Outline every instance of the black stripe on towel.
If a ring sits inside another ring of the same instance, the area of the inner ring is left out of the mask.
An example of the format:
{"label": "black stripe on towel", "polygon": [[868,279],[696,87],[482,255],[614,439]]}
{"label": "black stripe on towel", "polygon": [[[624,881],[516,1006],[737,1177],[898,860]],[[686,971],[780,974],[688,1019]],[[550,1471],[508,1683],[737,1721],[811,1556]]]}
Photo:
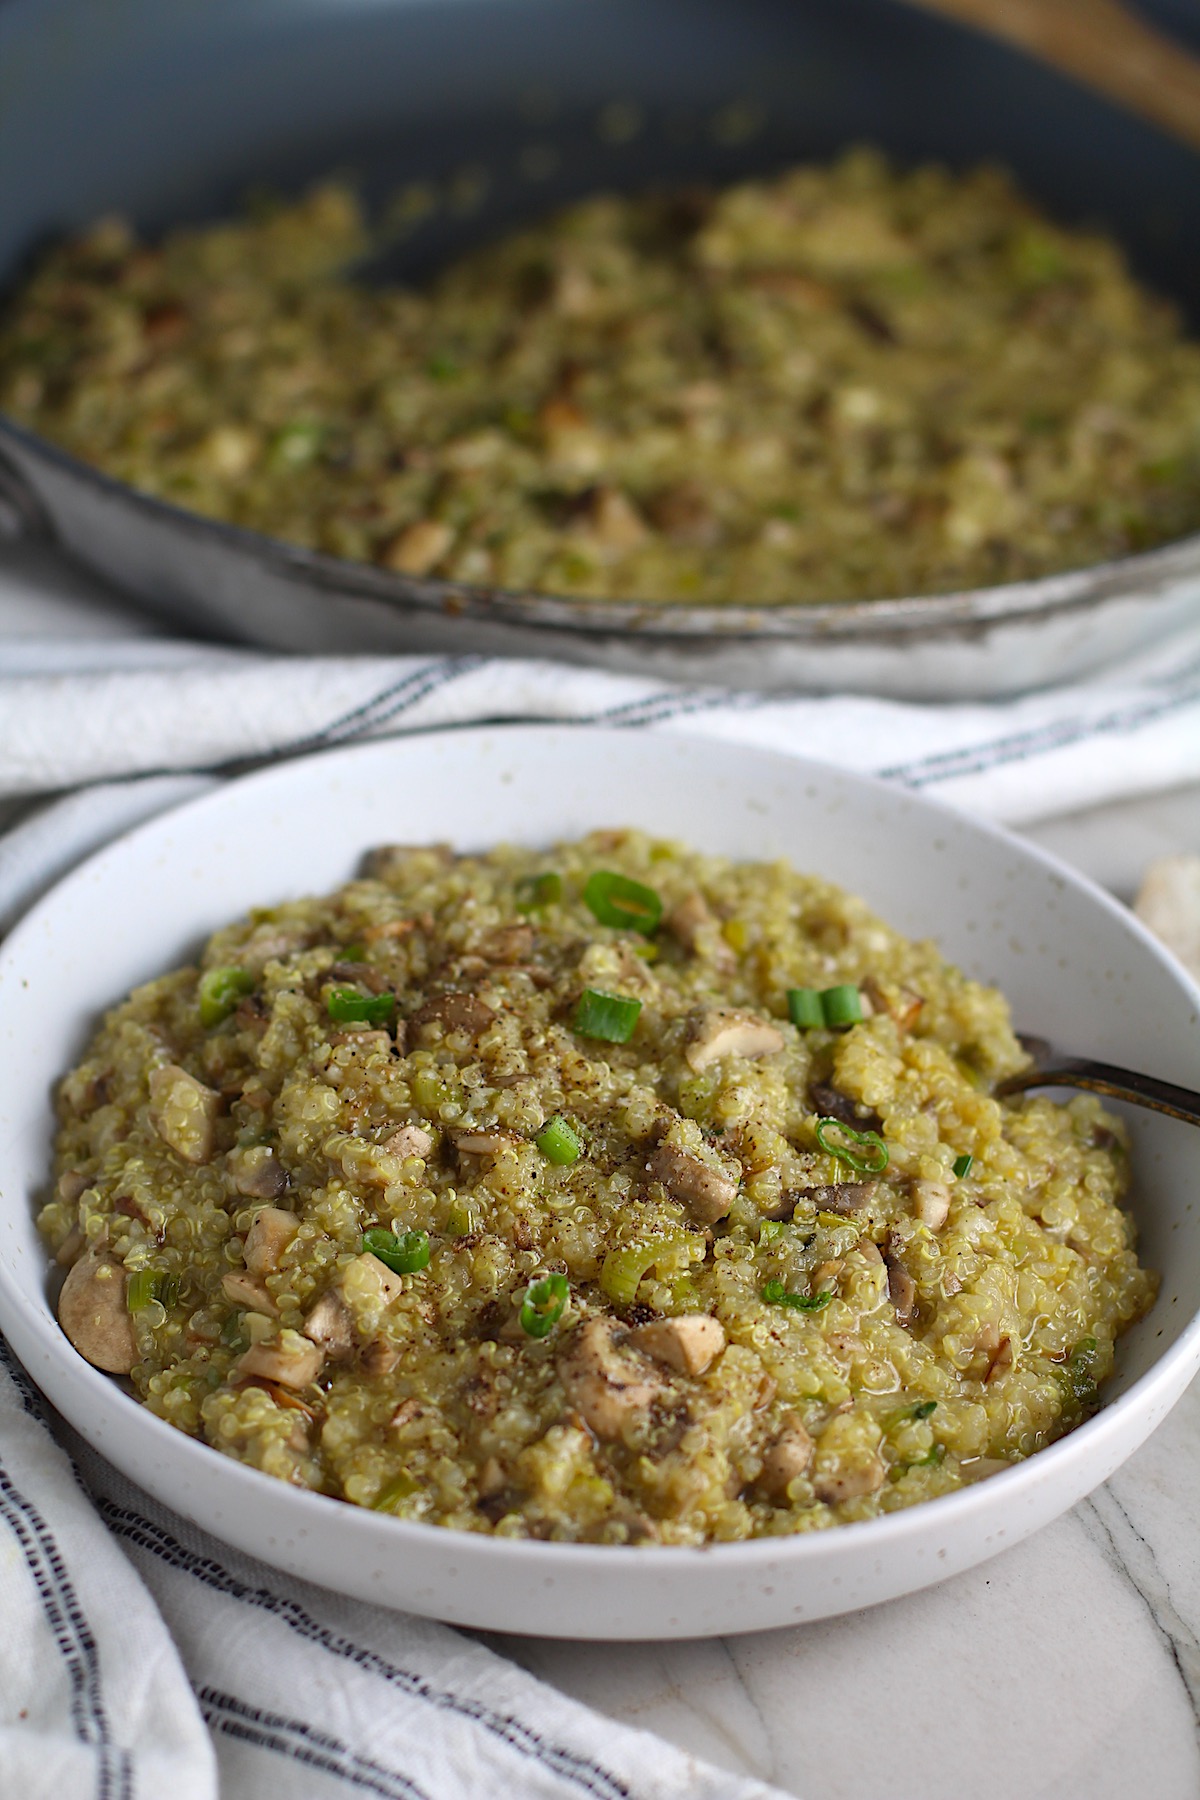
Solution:
{"label": "black stripe on towel", "polygon": [[359,1645],[316,1620],[294,1600],[264,1587],[250,1587],[213,1559],[190,1552],[159,1525],[106,1499],[96,1502],[112,1532],[224,1596],[273,1615],[297,1636],[324,1649],[327,1653],[350,1662],[408,1696],[477,1725],[519,1755],[534,1760],[560,1778],[599,1800],[631,1800],[631,1790],[614,1774],[577,1752],[550,1742],[522,1720],[433,1685],[417,1673],[399,1667],[375,1651]]}
{"label": "black stripe on towel", "polygon": [[287,1758],[359,1790],[379,1796],[384,1800],[428,1800],[427,1792],[402,1773],[356,1753],[345,1743],[304,1723],[256,1707],[208,1686],[196,1691],[200,1709],[211,1730]]}

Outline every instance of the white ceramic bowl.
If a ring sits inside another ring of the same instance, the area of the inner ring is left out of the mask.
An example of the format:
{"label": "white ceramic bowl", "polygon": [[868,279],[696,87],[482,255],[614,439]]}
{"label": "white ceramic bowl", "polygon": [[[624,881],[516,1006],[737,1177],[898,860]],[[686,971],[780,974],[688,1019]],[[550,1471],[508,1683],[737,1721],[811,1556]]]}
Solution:
{"label": "white ceramic bowl", "polygon": [[738,858],[784,856],[860,892],[907,935],[934,937],[952,959],[1009,994],[1018,1024],[1067,1048],[1200,1086],[1200,993],[1123,908],[1052,860],[1008,836],[914,796],[804,760],[663,735],[550,728],[480,730],[351,748],[258,774],[143,827],[85,863],[35,908],[0,951],[0,1325],[36,1382],[88,1441],[157,1497],[241,1549],[336,1590],[472,1626],[583,1638],[658,1638],[738,1632],[828,1616],[911,1591],[980,1562],[1048,1521],[1104,1480],[1158,1424],[1200,1364],[1200,1143],[1189,1126],[1145,1112],[1135,1116],[1135,1200],[1143,1259],[1164,1274],[1156,1309],[1123,1340],[1103,1411],[1073,1434],[1026,1462],[958,1494],[884,1518],[805,1536],[699,1549],[592,1547],[505,1541],[394,1520],[280,1484],[168,1428],[75,1354],[48,1306],[46,1257],[31,1218],[51,1160],[51,1086],[82,1049],[99,1011],[138,982],[190,956],[212,929],[256,905],[340,884],[372,843],[452,838],[463,849],[507,839],[543,844],[600,825],[633,824]]}

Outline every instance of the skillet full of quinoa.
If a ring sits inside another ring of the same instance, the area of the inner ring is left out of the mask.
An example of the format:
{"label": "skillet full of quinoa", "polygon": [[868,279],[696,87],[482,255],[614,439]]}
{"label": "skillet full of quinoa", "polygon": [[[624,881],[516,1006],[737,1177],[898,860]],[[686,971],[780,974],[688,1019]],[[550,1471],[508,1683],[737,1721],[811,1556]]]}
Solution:
{"label": "skillet full of quinoa", "polygon": [[720,190],[592,199],[463,257],[424,287],[371,285],[353,275],[371,237],[352,190],[336,184],[238,221],[174,231],[152,246],[112,218],[50,252],[11,299],[0,326],[0,407],[19,424],[133,487],[207,516],[401,574],[503,590],[599,600],[764,605],[945,593],[1040,577],[1152,548],[1200,529],[1200,345],[1185,336],[1175,310],[1136,281],[1111,237],[1050,221],[998,169],[893,168],[877,152],[864,151]]}
{"label": "skillet full of quinoa", "polygon": [[406,1518],[496,1535],[586,1542],[696,1544],[793,1533],[876,1516],[956,1489],[1036,1451],[1090,1416],[1120,1333],[1152,1306],[1157,1280],[1138,1265],[1127,1213],[1125,1128],[1091,1097],[994,1099],[995,1082],[1026,1064],[1002,997],[888,928],[859,899],[782,863],[736,864],[626,830],[542,851],[385,847],[338,892],[265,909],[216,933],[196,964],[149,982],[112,1011],[59,1091],[56,1186],[39,1222],[64,1276],[58,1315],[74,1346],[163,1418],[227,1455],[287,1481]]}

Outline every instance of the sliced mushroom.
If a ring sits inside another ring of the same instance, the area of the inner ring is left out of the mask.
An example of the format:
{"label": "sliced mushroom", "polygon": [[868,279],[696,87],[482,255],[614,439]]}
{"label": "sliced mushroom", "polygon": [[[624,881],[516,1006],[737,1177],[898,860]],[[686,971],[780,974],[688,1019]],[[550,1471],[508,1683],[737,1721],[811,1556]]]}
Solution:
{"label": "sliced mushroom", "polygon": [[386,568],[395,572],[420,577],[427,575],[447,552],[453,541],[453,530],[441,520],[426,518],[417,521],[403,529],[386,544],[379,559]]}
{"label": "sliced mushroom", "polygon": [[888,1293],[895,1312],[897,1323],[905,1327],[911,1324],[916,1316],[918,1299],[916,1282],[894,1250],[890,1248],[884,1252],[884,1260],[888,1273]]}
{"label": "sliced mushroom", "polygon": [[288,1184],[287,1174],[270,1147],[262,1144],[232,1149],[227,1158],[227,1167],[237,1191],[246,1196],[268,1200],[275,1199],[284,1192]]}
{"label": "sliced mushroom", "polygon": [[363,1371],[370,1376],[380,1376],[390,1374],[400,1360],[400,1352],[384,1338],[377,1338],[367,1345],[363,1351],[360,1360]]}
{"label": "sliced mushroom", "polygon": [[455,1150],[461,1153],[480,1155],[494,1155],[512,1146],[518,1141],[513,1134],[502,1130],[492,1129],[456,1133],[452,1136]]}
{"label": "sliced mushroom", "polygon": [[426,1130],[417,1124],[406,1124],[395,1131],[384,1141],[382,1148],[403,1160],[413,1158],[425,1160],[434,1148],[434,1137]]}
{"label": "sliced mushroom", "polygon": [[532,952],[535,940],[534,928],[526,922],[515,922],[496,928],[475,946],[476,953],[487,962],[505,966],[514,966],[523,962]]}
{"label": "sliced mushroom", "polygon": [[92,1365],[114,1374],[128,1374],[140,1358],[132,1320],[126,1305],[126,1272],[120,1261],[102,1254],[89,1253],[76,1262],[66,1276],[58,1301],[58,1320],[75,1349]]}
{"label": "sliced mushroom", "polygon": [[694,1376],[702,1374],[725,1348],[727,1335],[719,1320],[707,1314],[682,1314],[669,1318],[657,1319],[638,1326],[629,1333],[627,1342],[656,1360],[682,1373]]}
{"label": "sliced mushroom", "polygon": [[216,1119],[222,1103],[220,1095],[176,1064],[167,1064],[152,1071],[149,1078],[150,1116],[155,1129],[164,1142],[187,1162],[197,1165],[207,1163],[212,1155]]}
{"label": "sliced mushroom", "polygon": [[946,1223],[951,1203],[951,1191],[945,1183],[932,1180],[914,1179],[908,1186],[914,1215],[932,1231],[938,1231]]}
{"label": "sliced mushroom", "polygon": [[388,1421],[389,1427],[395,1430],[400,1430],[421,1416],[424,1410],[420,1401],[414,1397],[409,1397],[399,1403],[395,1408]]}
{"label": "sliced mushroom", "polygon": [[414,919],[405,917],[382,921],[364,928],[361,933],[362,942],[367,945],[386,940],[401,940],[410,935],[417,927],[417,923]]}
{"label": "sliced mushroom", "polygon": [[56,1186],[56,1199],[68,1206],[73,1206],[90,1185],[89,1177],[78,1169],[69,1169],[60,1176]]}
{"label": "sliced mushroom", "polygon": [[276,1340],[253,1345],[245,1351],[233,1366],[230,1377],[235,1380],[258,1378],[279,1383],[284,1387],[298,1389],[309,1385],[319,1374],[325,1359],[324,1349],[293,1330],[284,1330]]}
{"label": "sliced mushroom", "polygon": [[341,1294],[332,1288],[324,1293],[307,1314],[303,1323],[304,1335],[321,1347],[332,1362],[348,1360],[354,1353],[355,1342],[352,1316]]}
{"label": "sliced mushroom", "polygon": [[706,937],[713,963],[725,972],[736,966],[737,958],[732,949],[720,934],[717,922],[701,892],[694,891],[683,898],[669,913],[665,921],[666,927],[687,950],[695,954],[705,947],[703,941]]}
{"label": "sliced mushroom", "polygon": [[877,1181],[869,1180],[864,1182],[851,1182],[818,1186],[808,1189],[790,1190],[784,1198],[790,1200],[793,1207],[799,1201],[806,1201],[816,1206],[818,1210],[849,1216],[866,1208],[876,1196],[879,1185]]}
{"label": "sliced mushroom", "polygon": [[868,975],[860,984],[861,993],[869,999],[873,1011],[887,1013],[902,1031],[911,1029],[925,1004],[924,997],[908,987],[889,985],[886,989],[874,976]]}
{"label": "sliced mushroom", "polygon": [[715,1008],[704,1011],[693,1023],[690,1040],[685,1050],[686,1061],[694,1071],[699,1072],[720,1058],[733,1055],[753,1060],[783,1049],[784,1037],[775,1025],[755,1014],[728,1008]]}
{"label": "sliced mushroom", "polygon": [[244,1242],[243,1257],[247,1268],[256,1274],[264,1274],[275,1270],[285,1249],[295,1235],[299,1222],[294,1214],[276,1207],[264,1206],[255,1213]]}
{"label": "sliced mushroom", "polygon": [[813,1458],[815,1443],[797,1413],[784,1414],[780,1431],[765,1452],[761,1471],[756,1484],[766,1497],[786,1502],[789,1483],[808,1470]]}
{"label": "sliced mushroom", "polygon": [[659,1146],[647,1161],[645,1168],[651,1179],[660,1181],[671,1196],[687,1206],[696,1222],[705,1225],[714,1223],[727,1215],[737,1194],[738,1184],[731,1176],[710,1166],[696,1157],[670,1146]]}
{"label": "sliced mushroom", "polygon": [[272,1317],[278,1317],[278,1309],[264,1283],[245,1271],[231,1271],[222,1277],[222,1289],[226,1298],[235,1306]]}
{"label": "sliced mushroom", "polygon": [[55,1254],[55,1260],[61,1267],[69,1268],[77,1262],[87,1247],[87,1237],[81,1226],[75,1225],[68,1233]]}
{"label": "sliced mushroom", "polygon": [[427,999],[412,1016],[411,1026],[419,1032],[427,1025],[440,1025],[445,1032],[462,1031],[469,1039],[475,1039],[483,1033],[495,1017],[494,1011],[472,994],[457,992],[442,992]]}
{"label": "sliced mushroom", "polygon": [[809,1084],[809,1099],[815,1113],[823,1117],[832,1118],[855,1129],[881,1131],[883,1122],[877,1113],[866,1107],[862,1107],[839,1089],[827,1083],[815,1081]]}
{"label": "sliced mushroom", "polygon": [[610,1440],[619,1437],[626,1422],[635,1414],[645,1411],[664,1390],[666,1384],[651,1360],[620,1344],[622,1329],[616,1320],[595,1317],[579,1325],[565,1341],[557,1356],[557,1371],[569,1405],[578,1411],[596,1437]]}
{"label": "sliced mushroom", "polygon": [[1012,1341],[1008,1334],[1000,1337],[984,1377],[984,1383],[988,1384],[1005,1373],[1013,1366],[1014,1356]]}

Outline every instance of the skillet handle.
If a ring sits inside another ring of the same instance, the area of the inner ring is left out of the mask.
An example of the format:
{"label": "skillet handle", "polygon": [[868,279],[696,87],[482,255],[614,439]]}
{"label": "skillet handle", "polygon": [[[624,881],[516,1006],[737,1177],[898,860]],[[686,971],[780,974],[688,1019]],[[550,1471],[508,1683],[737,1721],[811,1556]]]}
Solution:
{"label": "skillet handle", "polygon": [[0,541],[15,541],[20,538],[52,539],[54,534],[48,513],[28,480],[0,450]]}

